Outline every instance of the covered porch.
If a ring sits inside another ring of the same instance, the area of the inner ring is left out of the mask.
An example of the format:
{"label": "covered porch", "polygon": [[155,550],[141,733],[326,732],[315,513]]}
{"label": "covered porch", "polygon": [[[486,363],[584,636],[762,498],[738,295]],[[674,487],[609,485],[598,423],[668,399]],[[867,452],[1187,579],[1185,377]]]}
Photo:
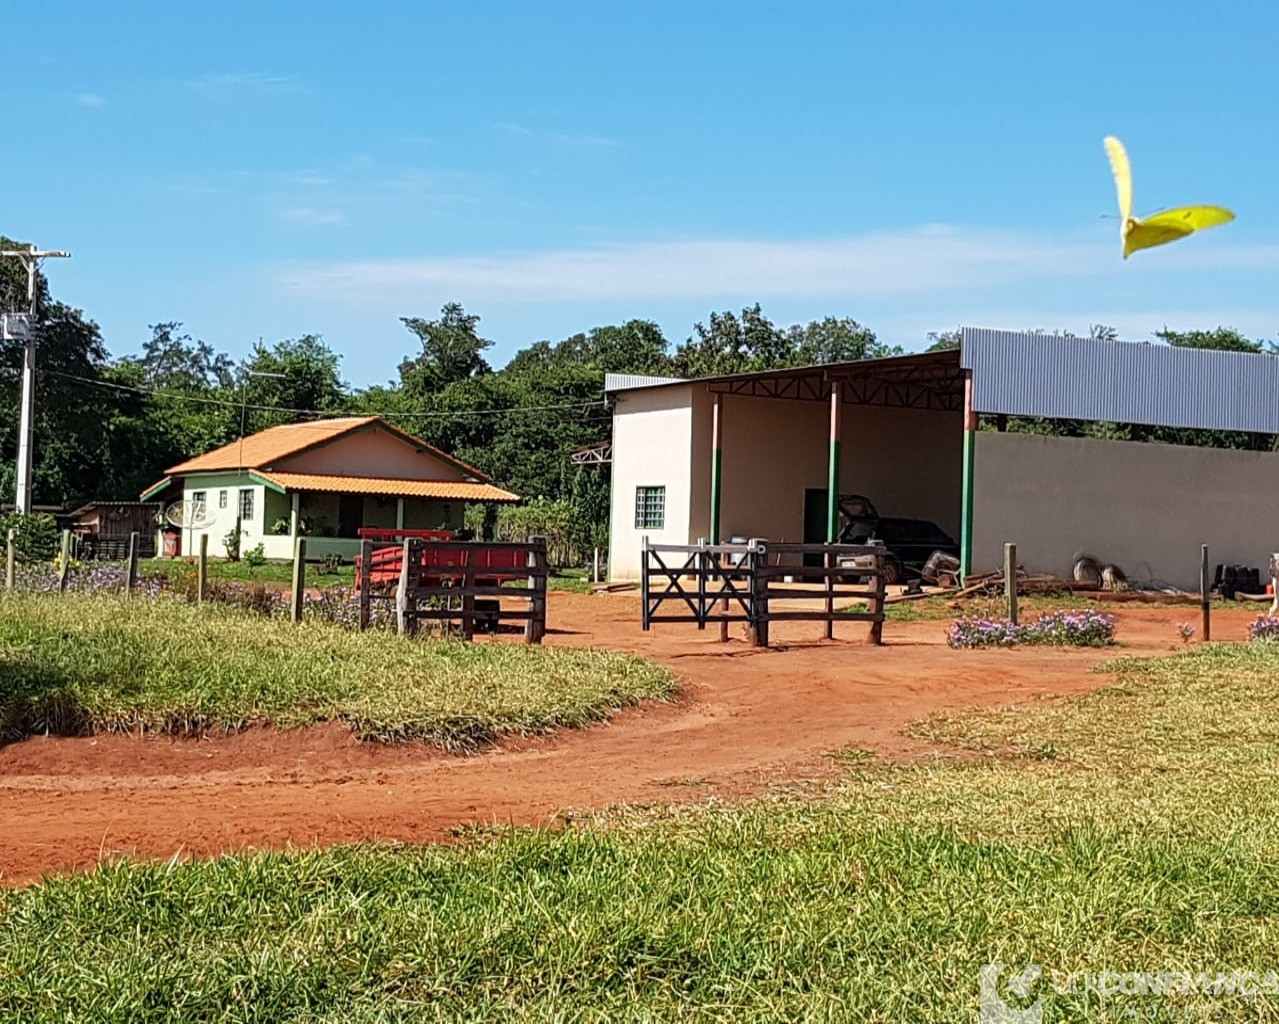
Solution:
{"label": "covered porch", "polygon": [[360,550],[360,528],[434,529],[461,530],[465,523],[465,510],[467,503],[514,504],[520,497],[488,483],[363,477],[256,471],[251,476],[264,487],[263,551],[268,558],[292,559],[296,538],[306,536],[309,558],[335,554],[346,561],[353,560]]}

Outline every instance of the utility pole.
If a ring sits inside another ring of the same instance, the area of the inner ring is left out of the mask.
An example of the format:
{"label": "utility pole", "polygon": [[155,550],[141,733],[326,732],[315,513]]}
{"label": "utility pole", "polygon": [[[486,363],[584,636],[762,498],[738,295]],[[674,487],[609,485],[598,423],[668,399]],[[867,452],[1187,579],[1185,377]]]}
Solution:
{"label": "utility pole", "polygon": [[35,392],[37,305],[37,276],[41,260],[48,258],[68,258],[71,254],[65,251],[51,250],[38,250],[34,245],[25,250],[1,250],[0,256],[21,259],[27,272],[28,320],[25,329],[25,336],[15,510],[23,514],[30,514],[32,507],[32,472]]}

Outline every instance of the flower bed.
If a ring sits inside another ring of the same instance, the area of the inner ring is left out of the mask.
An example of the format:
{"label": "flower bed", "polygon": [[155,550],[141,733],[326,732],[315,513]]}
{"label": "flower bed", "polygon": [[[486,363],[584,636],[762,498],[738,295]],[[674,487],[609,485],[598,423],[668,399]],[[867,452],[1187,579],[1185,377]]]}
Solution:
{"label": "flower bed", "polygon": [[1249,639],[1253,641],[1268,641],[1279,640],[1279,617],[1272,615],[1260,615],[1249,627]]}
{"label": "flower bed", "polygon": [[[961,617],[954,622],[947,636],[949,646],[956,649],[967,649],[992,646],[1007,647],[1023,644],[1042,645],[1099,647],[1114,642],[1115,616],[1090,610],[1049,611],[1029,623],[1017,624],[1005,618]],[[1276,635],[1279,635],[1279,620],[1276,620]]]}

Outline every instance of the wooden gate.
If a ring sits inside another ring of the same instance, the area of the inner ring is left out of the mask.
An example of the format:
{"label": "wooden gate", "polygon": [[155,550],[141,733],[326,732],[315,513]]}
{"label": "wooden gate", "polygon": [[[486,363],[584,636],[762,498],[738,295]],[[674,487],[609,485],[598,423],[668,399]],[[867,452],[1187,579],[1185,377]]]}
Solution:
{"label": "wooden gate", "polygon": [[881,644],[886,594],[882,545],[807,544],[769,543],[758,539],[746,545],[652,545],[645,538],[641,563],[642,625],[646,631],[655,623],[695,622],[701,630],[709,623],[721,623],[721,639],[727,639],[726,624],[734,622],[746,623],[756,646],[769,647],[771,622],[810,621],[825,623],[825,637],[832,638],[836,622],[868,622],[870,640]]}

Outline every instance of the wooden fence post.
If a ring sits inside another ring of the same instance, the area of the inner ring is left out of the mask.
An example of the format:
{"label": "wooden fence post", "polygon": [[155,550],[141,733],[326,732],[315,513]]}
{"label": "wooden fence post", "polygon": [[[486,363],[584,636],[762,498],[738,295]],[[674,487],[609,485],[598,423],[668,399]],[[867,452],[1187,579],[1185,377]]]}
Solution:
{"label": "wooden fence post", "polygon": [[397,624],[398,632],[402,635],[409,635],[412,630],[412,617],[410,607],[411,600],[409,592],[411,575],[410,568],[410,561],[413,555],[412,539],[404,539],[402,551],[399,583],[396,594]]}
{"label": "wooden fence post", "polygon": [[649,550],[650,544],[647,534],[642,540],[641,565],[641,594],[642,604],[641,615],[642,631],[649,631],[651,627],[649,605],[649,591],[650,587],[649,566]]}
{"label": "wooden fence post", "polygon": [[292,579],[290,614],[293,623],[300,623],[303,616],[305,592],[306,539],[300,536],[295,539],[295,546]]}
{"label": "wooden fence post", "polygon": [[[824,580],[824,585],[827,595],[825,601],[826,618],[824,632],[825,639],[834,640],[834,573],[835,563],[828,544],[823,554]],[[801,555],[801,563],[803,559]]]}
{"label": "wooden fence post", "polygon": [[5,584],[7,589],[14,589],[16,582],[16,529],[10,528],[7,533],[6,550],[6,569]]}
{"label": "wooden fence post", "polygon": [[1016,545],[1012,543],[1005,543],[1004,548],[1004,586],[1007,605],[1007,617],[1015,626],[1018,621],[1018,586],[1016,574]]}
{"label": "wooden fence post", "polygon": [[770,581],[764,571],[767,567],[767,543],[759,539],[752,541],[752,548],[748,557],[751,567],[750,582],[752,613],[754,618],[753,641],[755,646],[765,648],[769,647],[769,612],[768,601],[766,595]]}
{"label": "wooden fence post", "polygon": [[139,534],[136,530],[130,533],[127,551],[127,570],[125,591],[126,595],[132,594],[137,585],[138,579]]}
{"label": "wooden fence post", "polygon": [[196,581],[196,597],[197,603],[202,603],[207,599],[208,581],[208,533],[202,533],[199,540],[198,551]]}
{"label": "wooden fence post", "polygon": [[68,582],[70,555],[70,530],[63,530],[61,539],[60,560],[58,582],[59,592],[65,592]]}
{"label": "wooden fence post", "polygon": [[371,562],[373,547],[372,540],[364,539],[361,543],[360,559],[358,570],[358,628],[362,631],[368,628],[371,615]]}
{"label": "wooden fence post", "polygon": [[1209,560],[1208,546],[1205,544],[1201,546],[1200,584],[1201,596],[1202,630],[1201,635],[1204,642],[1211,641],[1210,591]]}
{"label": "wooden fence post", "polygon": [[877,557],[877,563],[879,570],[874,583],[874,595],[870,603],[870,611],[875,616],[870,625],[869,636],[870,642],[874,645],[882,645],[883,626],[886,604],[887,583],[884,573],[884,555],[882,547]]}
{"label": "wooden fence post", "polygon": [[530,540],[530,549],[527,559],[529,568],[535,567],[541,570],[537,575],[529,578],[530,599],[529,604],[530,618],[526,621],[525,642],[540,644],[546,631],[548,556],[546,538],[534,537]]}

